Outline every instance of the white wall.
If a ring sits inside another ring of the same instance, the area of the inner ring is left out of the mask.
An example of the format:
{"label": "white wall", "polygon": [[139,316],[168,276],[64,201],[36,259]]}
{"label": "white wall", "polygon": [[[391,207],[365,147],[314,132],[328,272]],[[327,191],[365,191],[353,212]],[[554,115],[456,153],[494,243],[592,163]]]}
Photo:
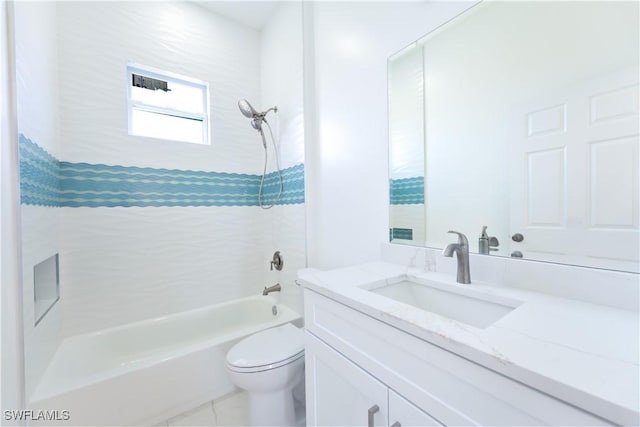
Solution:
{"label": "white wall", "polygon": [[[277,104],[279,111],[270,122],[276,125],[275,134],[279,144],[280,166],[284,169],[304,162],[303,70],[302,21],[302,2],[281,2],[261,32],[261,108],[268,108]],[[262,261],[265,268],[264,285],[269,287],[278,281],[283,287],[281,301],[302,313],[301,292],[294,282],[298,270],[306,267],[305,244],[305,208],[303,203],[294,205],[279,205],[267,210],[262,210],[265,238]],[[268,262],[276,250],[280,251],[284,258],[284,268],[280,272],[268,270]],[[269,151],[269,170],[275,170],[273,151]],[[256,144],[260,144],[256,135]]]}
{"label": "white wall", "polygon": [[[56,4],[51,2],[17,2],[15,6],[17,99],[18,131],[55,156],[60,154],[59,131],[59,102],[56,35],[57,31]],[[22,205],[22,268],[25,364],[26,392],[28,396],[33,390],[53,354],[60,339],[61,317],[60,304],[56,304],[36,327],[34,308],[34,265],[61,251],[59,236],[59,208]]]}
{"label": "white wall", "polygon": [[387,58],[391,55],[469,6],[469,2],[380,2],[319,2],[305,6],[305,23],[311,24],[305,28],[305,47],[311,47],[311,51],[305,51],[305,74],[314,99],[305,100],[316,120],[306,137],[307,201],[307,229],[309,266],[320,268],[329,268],[378,259],[380,255],[380,244],[388,240],[389,213],[388,176]]}
{"label": "white wall", "polygon": [[[228,20],[190,3],[80,2],[59,2],[58,7],[58,26],[62,159],[66,161],[258,174],[262,167],[262,146],[248,121],[238,110],[237,101],[243,97],[260,106],[260,35],[258,31]],[[63,208],[62,301],[64,309],[63,332],[66,336],[224,301],[260,292],[264,265],[268,261],[262,256],[263,238],[260,211],[251,207],[159,207],[155,208]],[[127,136],[126,69],[127,60],[207,81],[210,85],[212,145],[207,146]]]}

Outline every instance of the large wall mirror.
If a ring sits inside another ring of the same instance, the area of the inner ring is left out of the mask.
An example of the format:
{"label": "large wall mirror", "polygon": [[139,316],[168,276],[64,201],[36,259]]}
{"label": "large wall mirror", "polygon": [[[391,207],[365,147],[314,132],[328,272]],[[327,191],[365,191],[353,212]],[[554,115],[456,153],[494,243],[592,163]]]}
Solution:
{"label": "large wall mirror", "polygon": [[[639,67],[639,2],[544,2],[485,2],[477,4],[451,21],[389,58],[390,201],[390,236],[392,242],[442,248],[453,239],[446,230],[458,230],[467,235],[472,252],[616,270],[639,272]],[[484,226],[486,239],[480,239]]]}

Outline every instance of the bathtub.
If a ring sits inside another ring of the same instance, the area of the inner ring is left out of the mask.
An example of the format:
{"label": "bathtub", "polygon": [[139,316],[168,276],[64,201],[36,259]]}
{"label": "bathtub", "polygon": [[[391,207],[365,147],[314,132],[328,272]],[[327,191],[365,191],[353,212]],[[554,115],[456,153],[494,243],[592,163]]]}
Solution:
{"label": "bathtub", "polygon": [[302,319],[298,313],[281,304],[276,305],[277,314],[271,313],[276,301],[270,296],[256,296],[239,299],[225,303],[66,338],[62,341],[30,401],[29,409],[36,411],[69,411],[69,420],[56,422],[46,421],[44,425],[152,425],[204,403],[218,398],[236,390],[225,371],[225,357],[229,348],[242,338],[258,331],[291,322],[301,327]]}

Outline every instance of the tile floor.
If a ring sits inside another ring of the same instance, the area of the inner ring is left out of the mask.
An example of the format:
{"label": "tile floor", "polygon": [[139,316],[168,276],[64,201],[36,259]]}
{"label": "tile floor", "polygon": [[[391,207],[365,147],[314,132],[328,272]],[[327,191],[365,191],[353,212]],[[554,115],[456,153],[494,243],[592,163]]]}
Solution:
{"label": "tile floor", "polygon": [[248,395],[246,391],[242,391],[211,402],[209,402],[161,423],[156,426],[168,427],[197,426],[244,426],[248,425]]}

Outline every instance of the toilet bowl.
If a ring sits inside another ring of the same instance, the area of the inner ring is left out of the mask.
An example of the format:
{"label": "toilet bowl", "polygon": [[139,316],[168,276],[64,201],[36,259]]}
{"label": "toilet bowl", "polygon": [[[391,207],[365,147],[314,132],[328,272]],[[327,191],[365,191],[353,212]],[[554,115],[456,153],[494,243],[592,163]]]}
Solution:
{"label": "toilet bowl", "polygon": [[247,390],[249,397],[249,418],[251,426],[294,426],[297,422],[294,390],[299,390],[304,380],[304,336],[302,330],[290,324],[258,332],[240,341],[229,350],[226,359],[227,370],[233,383],[238,387]]}

